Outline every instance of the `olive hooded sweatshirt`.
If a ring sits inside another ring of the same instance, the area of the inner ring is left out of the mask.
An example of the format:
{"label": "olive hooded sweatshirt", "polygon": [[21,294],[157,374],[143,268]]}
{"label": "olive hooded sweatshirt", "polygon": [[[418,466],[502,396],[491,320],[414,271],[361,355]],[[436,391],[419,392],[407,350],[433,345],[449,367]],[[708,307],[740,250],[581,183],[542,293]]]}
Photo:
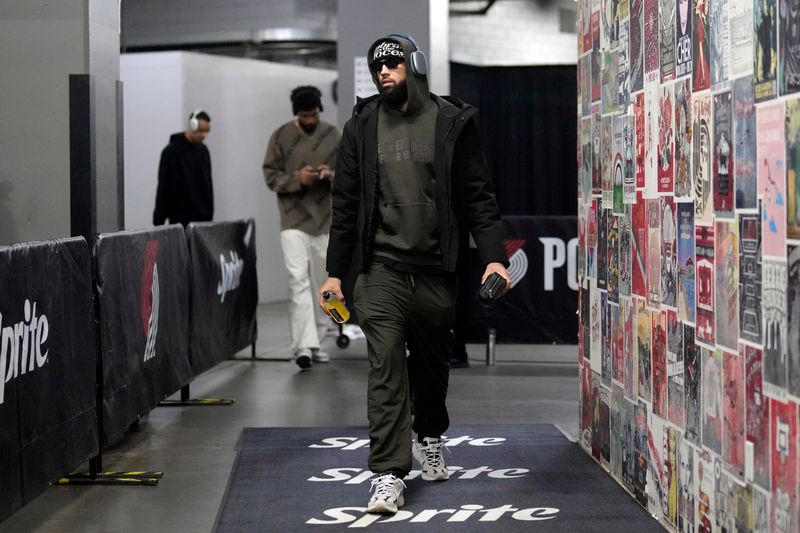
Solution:
{"label": "olive hooded sweatshirt", "polygon": [[[374,241],[375,259],[397,270],[415,273],[440,273],[442,264],[439,243],[437,210],[436,206],[435,129],[438,109],[429,92],[427,77],[413,72],[409,58],[416,48],[412,41],[396,36],[380,38],[369,48],[368,57],[371,66],[389,56],[403,58],[406,71],[407,100],[396,102],[382,93],[378,114],[378,211],[380,218]],[[374,66],[370,71],[377,88],[381,92],[380,75]]]}

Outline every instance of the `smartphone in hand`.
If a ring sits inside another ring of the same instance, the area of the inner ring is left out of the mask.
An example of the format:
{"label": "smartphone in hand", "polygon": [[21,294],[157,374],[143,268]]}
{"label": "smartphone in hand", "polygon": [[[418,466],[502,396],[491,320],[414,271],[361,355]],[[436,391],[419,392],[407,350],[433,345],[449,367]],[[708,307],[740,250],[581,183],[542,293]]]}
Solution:
{"label": "smartphone in hand", "polygon": [[506,287],[506,280],[496,272],[493,272],[481,286],[478,295],[478,300],[483,306],[488,307],[492,306],[500,297],[503,293]]}

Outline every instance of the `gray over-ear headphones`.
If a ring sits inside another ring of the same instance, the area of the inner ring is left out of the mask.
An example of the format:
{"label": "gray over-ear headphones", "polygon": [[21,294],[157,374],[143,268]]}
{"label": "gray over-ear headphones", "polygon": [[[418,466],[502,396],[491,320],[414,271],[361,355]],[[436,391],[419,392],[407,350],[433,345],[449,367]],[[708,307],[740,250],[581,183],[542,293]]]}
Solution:
{"label": "gray over-ear headphones", "polygon": [[397,33],[393,33],[387,36],[390,37],[399,37],[408,40],[415,46],[416,50],[409,55],[408,64],[412,73],[418,76],[427,76],[428,73],[427,62],[425,55],[421,50],[416,40],[408,34]]}
{"label": "gray over-ear headphones", "polygon": [[193,110],[190,116],[188,122],[188,126],[190,130],[194,132],[199,129],[199,120],[197,117],[197,115],[205,111],[200,108]]}

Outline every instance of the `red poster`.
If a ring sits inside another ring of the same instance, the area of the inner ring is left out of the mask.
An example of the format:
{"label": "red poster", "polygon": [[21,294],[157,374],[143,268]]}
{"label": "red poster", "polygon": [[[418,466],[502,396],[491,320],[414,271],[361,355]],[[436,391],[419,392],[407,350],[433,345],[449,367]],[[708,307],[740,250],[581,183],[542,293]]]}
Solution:
{"label": "red poster", "polygon": [[644,38],[645,72],[650,72],[655,70],[659,70],[660,65],[659,56],[660,49],[659,46],[659,6],[657,0],[644,0]]}
{"label": "red poster", "polygon": [[769,450],[769,399],[763,395],[762,370],[762,350],[748,345],[740,344],[739,349],[740,357],[745,358],[746,400],[745,416],[746,424],[746,440],[753,444],[754,455],[753,460],[753,482],[766,490],[770,489]]}
{"label": "red poster", "polygon": [[667,346],[666,311],[661,311],[652,313],[652,384],[653,388],[652,405],[653,413],[658,415],[665,419],[667,418]]}
{"label": "red poster", "polygon": [[581,4],[581,31],[579,37],[582,41],[582,52],[589,52],[592,48],[592,34],[591,21],[593,13],[591,13],[591,8],[592,0],[584,0]]}
{"label": "red poster", "polygon": [[772,476],[771,521],[773,533],[796,533],[800,528],[798,521],[797,497],[797,437],[798,433],[797,404],[792,402],[785,403],[775,400],[771,400],[771,428]]}
{"label": "red poster", "polygon": [[633,104],[633,111],[635,123],[635,138],[636,153],[635,168],[636,186],[637,190],[643,189],[645,185],[645,159],[644,148],[645,144],[644,140],[645,132],[644,103],[644,92],[639,92],[635,97]]}
{"label": "red poster", "polygon": [[633,295],[643,298],[647,297],[646,283],[647,279],[647,237],[648,233],[647,214],[646,204],[642,197],[641,191],[637,191],[637,198],[636,203],[632,205],[632,221],[631,225],[632,237],[631,241],[632,243],[631,260],[633,273],[632,278],[632,291]]}
{"label": "red poster", "polygon": [[743,371],[743,357],[723,351],[724,384],[723,389],[723,412],[724,416],[723,431],[723,459],[730,473],[743,480],[744,472],[744,446],[745,438],[744,431],[745,397]]}
{"label": "red poster", "polygon": [[695,0],[692,4],[694,11],[694,16],[693,23],[694,27],[693,52],[694,65],[693,80],[693,92],[699,92],[710,87],[711,77],[709,66],[709,0]]}
{"label": "red poster", "polygon": [[588,278],[597,279],[597,231],[597,199],[592,199],[589,205],[589,211],[587,215],[586,226],[586,234],[587,244],[586,259],[587,263],[586,268]]}
{"label": "red poster", "polygon": [[613,347],[612,378],[620,384],[624,384],[624,351],[625,347],[624,334],[624,318],[622,315],[622,305],[612,306],[612,323]]}
{"label": "red poster", "polygon": [[714,322],[714,228],[707,226],[696,226],[696,272],[697,276],[696,283],[697,305],[696,339],[698,343],[704,343],[710,347],[714,348]]}
{"label": "red poster", "polygon": [[592,382],[592,373],[589,361],[585,361],[580,365],[581,371],[581,414],[580,443],[587,451],[591,450],[591,443],[592,423],[594,406],[594,401]]}

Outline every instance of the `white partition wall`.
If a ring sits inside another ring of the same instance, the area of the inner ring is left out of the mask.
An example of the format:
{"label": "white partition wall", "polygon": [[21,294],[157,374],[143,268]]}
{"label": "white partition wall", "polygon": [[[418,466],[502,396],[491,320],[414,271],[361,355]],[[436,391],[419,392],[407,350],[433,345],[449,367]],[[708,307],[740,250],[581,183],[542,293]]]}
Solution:
{"label": "white partition wall", "polygon": [[337,110],[331,95],[336,72],[332,71],[250,60],[181,52],[122,54],[120,64],[121,78],[124,84],[125,162],[125,224],[128,229],[152,226],[159,157],[171,134],[183,130],[189,114],[196,108],[204,108],[212,118],[210,134],[206,142],[211,155],[215,197],[215,221],[253,217],[256,221],[260,302],[285,300],[287,296],[287,278],[280,249],[278,212],[274,193],[266,187],[261,168],[269,136],[274,129],[292,118],[289,94],[298,85],[313,84],[323,92],[323,120],[337,124]]}

